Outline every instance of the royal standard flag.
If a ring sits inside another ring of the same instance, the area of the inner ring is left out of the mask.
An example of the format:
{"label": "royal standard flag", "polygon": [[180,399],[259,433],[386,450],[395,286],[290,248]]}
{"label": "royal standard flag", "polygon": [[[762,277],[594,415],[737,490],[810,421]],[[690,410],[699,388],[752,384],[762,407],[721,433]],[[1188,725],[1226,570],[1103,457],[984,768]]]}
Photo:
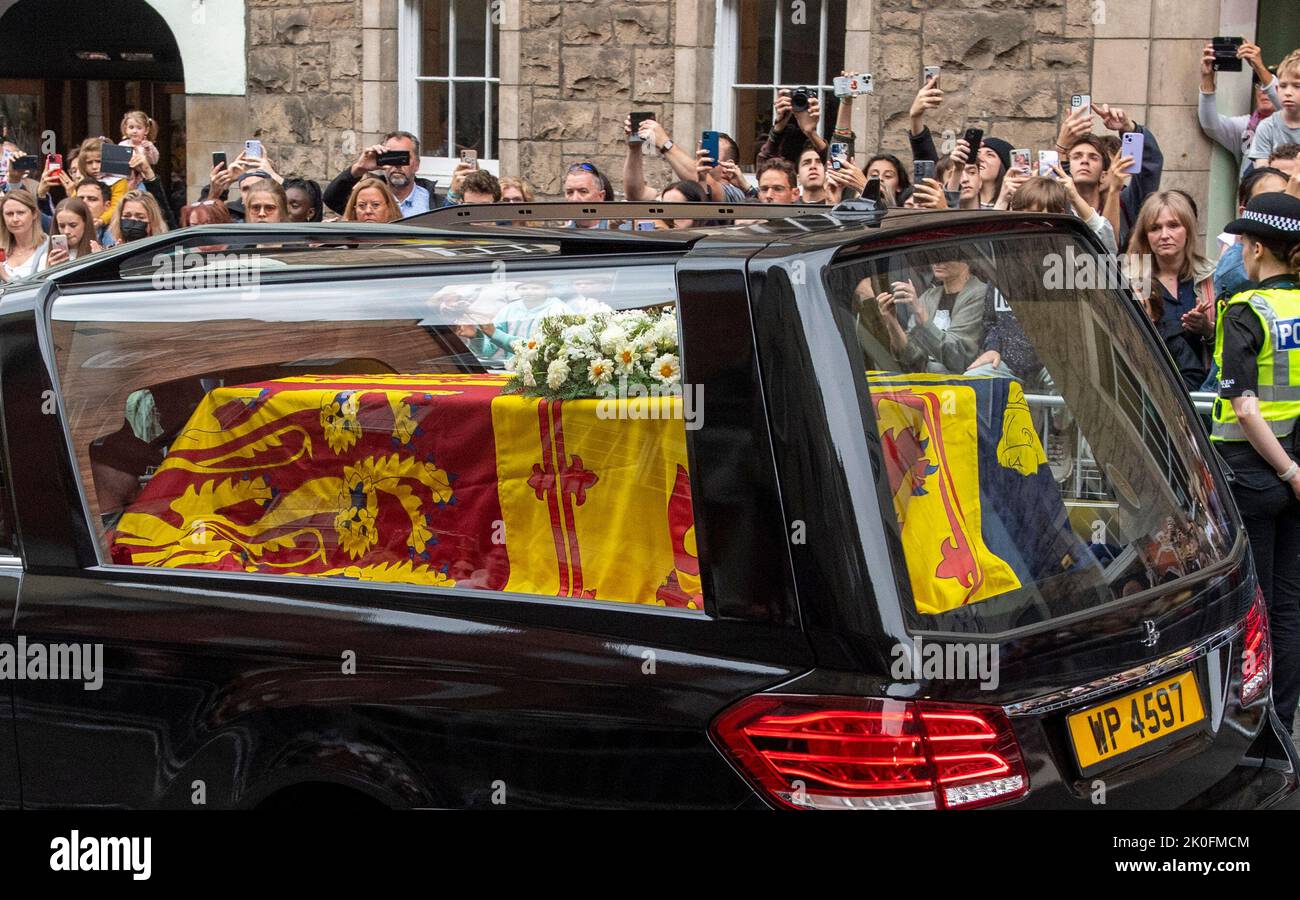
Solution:
{"label": "royal standard flag", "polygon": [[915,607],[923,614],[940,613],[997,596],[1070,569],[1085,557],[1086,549],[1074,535],[1019,383],[1009,379],[951,375],[869,373],[870,392],[881,442],[886,474],[903,545]]}
{"label": "royal standard flag", "polygon": [[555,402],[500,395],[506,375],[305,376],[211,390],[170,445],[165,461],[111,533],[112,557],[121,564],[206,568],[478,588],[702,608],[682,420],[667,406],[659,418],[600,418],[596,401]]}

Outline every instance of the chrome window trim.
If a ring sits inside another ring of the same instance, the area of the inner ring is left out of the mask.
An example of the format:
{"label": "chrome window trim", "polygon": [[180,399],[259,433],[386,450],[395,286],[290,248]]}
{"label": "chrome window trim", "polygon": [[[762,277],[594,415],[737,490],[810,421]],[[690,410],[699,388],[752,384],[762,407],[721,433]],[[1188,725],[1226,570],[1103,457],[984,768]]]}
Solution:
{"label": "chrome window trim", "polygon": [[1004,706],[1003,711],[1011,717],[1046,714],[1066,707],[1084,705],[1116,691],[1165,674],[1197,660],[1235,640],[1244,631],[1244,624],[1238,623],[1194,644],[1168,654],[1151,662],[1077,686]]}
{"label": "chrome window trim", "polygon": [[0,555],[0,567],[13,567],[22,568],[23,564],[21,557],[10,555]]}

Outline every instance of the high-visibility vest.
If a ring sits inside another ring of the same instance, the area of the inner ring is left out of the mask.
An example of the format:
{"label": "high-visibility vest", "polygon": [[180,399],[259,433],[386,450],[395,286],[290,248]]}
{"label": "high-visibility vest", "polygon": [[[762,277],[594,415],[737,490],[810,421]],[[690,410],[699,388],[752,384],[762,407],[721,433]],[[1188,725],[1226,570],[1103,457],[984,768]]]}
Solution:
{"label": "high-visibility vest", "polygon": [[[1300,415],[1300,288],[1271,288],[1244,291],[1232,297],[1219,315],[1216,324],[1214,359],[1221,373],[1223,366],[1224,315],[1233,305],[1246,305],[1253,311],[1261,323],[1264,341],[1257,358],[1258,370],[1257,396],[1261,415],[1278,438],[1291,434]],[[1211,439],[1215,441],[1247,441],[1230,399],[1217,398],[1213,407]]]}

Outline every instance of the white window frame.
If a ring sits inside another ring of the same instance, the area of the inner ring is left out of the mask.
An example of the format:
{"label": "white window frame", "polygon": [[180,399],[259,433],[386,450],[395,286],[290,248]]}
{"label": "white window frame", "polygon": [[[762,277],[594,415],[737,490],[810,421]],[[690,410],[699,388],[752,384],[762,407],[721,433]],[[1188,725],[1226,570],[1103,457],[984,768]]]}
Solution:
{"label": "white window frame", "polygon": [[[493,22],[493,3],[485,4],[485,55],[483,75],[456,75],[456,15],[454,3],[449,6],[448,51],[448,74],[444,76],[428,76],[420,74],[422,24],[422,12],[419,0],[399,0],[398,15],[398,128],[421,136],[420,85],[427,82],[450,84],[500,84],[499,69],[493,55],[492,30],[500,26]],[[440,184],[448,184],[453,170],[459,160],[455,157],[428,156],[422,152],[418,174],[422,177],[436,178]],[[485,147],[490,146],[492,137],[497,130],[497,111],[493,106],[491,92],[487,91],[485,100],[484,121]],[[447,108],[447,146],[454,146],[455,112],[455,92],[449,89]],[[479,166],[495,175],[500,175],[498,159],[480,158]]]}
{"label": "white window frame", "polygon": [[[802,87],[816,90],[819,105],[825,110],[825,95],[835,89],[827,72],[829,9],[831,0],[811,0],[820,4],[820,17],[818,56],[818,84],[782,83],[781,56],[785,19],[782,13],[789,9],[781,2],[776,3],[774,13],[774,38],[773,83],[741,83],[735,81],[738,69],[740,22],[739,12],[740,0],[716,0],[714,75],[712,101],[713,121],[723,126],[731,135],[736,133],[735,110],[736,90],[770,89],[773,105],[779,89]],[[826,116],[819,119],[819,132],[824,138],[826,133]]]}

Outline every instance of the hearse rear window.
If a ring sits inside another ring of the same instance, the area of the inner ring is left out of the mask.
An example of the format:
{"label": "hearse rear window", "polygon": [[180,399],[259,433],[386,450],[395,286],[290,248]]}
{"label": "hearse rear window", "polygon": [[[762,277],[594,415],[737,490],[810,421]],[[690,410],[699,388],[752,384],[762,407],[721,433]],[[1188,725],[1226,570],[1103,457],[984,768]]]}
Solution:
{"label": "hearse rear window", "polygon": [[69,431],[105,561],[119,565],[382,582],[703,609],[686,450],[686,420],[691,399],[682,397],[674,274],[670,265],[519,272],[497,267],[487,274],[277,285],[239,284],[62,297],[54,303],[51,324]]}
{"label": "hearse rear window", "polygon": [[963,632],[998,632],[1078,612],[1197,572],[1223,557],[1235,538],[1194,434],[1200,426],[1184,413],[1160,356],[1116,288],[1091,278],[1075,280],[1061,262],[1086,256],[1090,250],[1067,234],[1040,234],[924,247],[839,265],[828,274],[827,287],[842,333],[869,396],[868,438],[879,447],[876,481],[909,614],[918,628]]}

